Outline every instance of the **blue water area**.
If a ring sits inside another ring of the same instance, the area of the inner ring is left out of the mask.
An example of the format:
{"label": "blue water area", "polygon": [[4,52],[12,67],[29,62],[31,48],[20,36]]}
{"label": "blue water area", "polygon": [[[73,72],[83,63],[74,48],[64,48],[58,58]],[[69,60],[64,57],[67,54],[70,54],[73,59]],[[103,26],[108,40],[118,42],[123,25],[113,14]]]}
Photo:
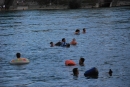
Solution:
{"label": "blue water area", "polygon": [[[93,8],[89,9],[67,10],[39,10],[17,11],[10,11],[0,12],[0,87],[130,87],[130,43],[130,7],[115,7],[111,8]],[[16,52],[20,52],[22,57],[30,59],[30,63],[25,65],[10,65],[9,63],[12,59],[16,58]],[[75,38],[78,44],[75,46],[70,45],[70,48],[53,46],[55,47],[50,47],[50,43],[51,41],[55,43],[62,40],[60,39],[65,38],[67,43],[70,43],[73,38]],[[84,76],[84,72],[92,68],[92,67],[96,67],[99,71],[99,75],[97,79],[89,79]],[[65,66],[65,60],[70,59],[76,62],[77,66]],[[79,71],[79,75],[77,78],[73,77],[72,69],[77,67]],[[85,66],[79,66],[78,62],[81,56],[85,58]],[[76,29],[80,29],[80,35],[75,35],[74,33]],[[108,72],[111,68],[113,72],[112,76],[108,76]],[[86,32],[84,35],[82,32],[82,28],[86,28]]]}

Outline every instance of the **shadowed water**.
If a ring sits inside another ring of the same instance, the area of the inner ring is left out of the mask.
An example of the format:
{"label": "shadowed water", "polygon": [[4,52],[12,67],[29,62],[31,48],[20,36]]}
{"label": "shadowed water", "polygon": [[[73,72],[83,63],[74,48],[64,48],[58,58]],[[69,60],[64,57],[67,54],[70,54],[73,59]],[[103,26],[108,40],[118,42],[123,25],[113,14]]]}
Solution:
{"label": "shadowed water", "polygon": [[[130,58],[130,7],[116,7],[114,8],[104,8],[90,9],[68,10],[40,10],[20,11],[16,11],[0,12],[0,87],[129,87],[130,85],[130,62],[129,64]],[[58,47],[50,47],[50,42],[52,41],[55,43],[61,40],[62,38],[66,38],[66,42],[70,42],[74,37],[78,43],[76,46],[70,46],[70,48]],[[17,57],[14,55],[18,52],[20,52],[22,56],[29,59],[31,63],[24,65],[10,65],[8,62]],[[96,67],[99,71],[99,75],[98,79],[88,79],[84,76],[84,72],[92,67]],[[75,66],[65,66],[64,62],[68,59],[72,59],[78,64]],[[72,73],[72,69],[76,67],[79,69],[79,74],[78,78],[73,78]],[[79,66],[78,63],[80,57],[85,57],[85,66]],[[74,35],[74,32],[77,28],[80,29],[81,33],[80,35]],[[108,70],[113,69],[113,74],[111,77],[107,75]],[[82,34],[82,28],[86,28],[87,32],[86,34]]]}

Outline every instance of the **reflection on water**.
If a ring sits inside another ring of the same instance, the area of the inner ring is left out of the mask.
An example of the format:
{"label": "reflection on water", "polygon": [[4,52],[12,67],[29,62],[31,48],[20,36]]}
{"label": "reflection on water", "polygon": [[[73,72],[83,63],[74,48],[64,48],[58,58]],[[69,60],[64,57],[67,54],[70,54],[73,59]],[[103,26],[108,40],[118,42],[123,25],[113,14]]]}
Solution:
{"label": "reflection on water", "polygon": [[[44,87],[87,87],[102,87],[100,86],[108,87],[109,84],[113,87],[118,87],[122,86],[129,87],[130,85],[129,81],[130,79],[130,69],[129,64],[130,56],[129,51],[130,53],[130,15],[129,17],[130,12],[129,7],[120,7],[116,8],[105,8],[91,9],[69,10],[38,10],[24,11],[20,11],[0,12],[0,72],[0,87],[14,87],[18,86],[23,87],[21,86],[28,87]],[[17,52],[21,52],[22,56],[27,58],[31,61],[29,64],[17,66],[8,64],[10,60],[12,60]],[[52,41],[55,43],[61,40],[62,38],[66,38],[68,44],[74,37],[78,43],[76,46],[70,46],[70,48],[54,47],[50,47],[50,42]],[[97,67],[99,71],[99,75],[98,79],[87,79],[84,75],[85,71],[92,67]],[[75,66],[70,66],[72,67],[65,66],[64,61],[68,59],[72,59],[78,64]],[[79,74],[78,78],[73,79],[72,70],[76,66],[79,70]],[[74,35],[74,32],[76,29],[80,29],[82,33],[82,28],[86,28],[87,32],[86,34]],[[78,65],[79,57],[85,57],[85,66],[82,67]],[[113,71],[113,77],[108,77],[106,73],[111,68]]]}

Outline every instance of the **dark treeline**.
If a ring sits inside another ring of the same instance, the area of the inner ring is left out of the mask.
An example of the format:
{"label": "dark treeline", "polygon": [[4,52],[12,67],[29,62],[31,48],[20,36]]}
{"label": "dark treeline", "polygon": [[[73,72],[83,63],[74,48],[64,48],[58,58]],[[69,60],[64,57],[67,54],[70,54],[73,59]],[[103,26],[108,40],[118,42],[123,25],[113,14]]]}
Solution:
{"label": "dark treeline", "polygon": [[[83,6],[95,6],[97,2],[98,3],[99,3],[101,7],[103,3],[104,5],[107,4],[108,4],[109,6],[110,2],[115,1],[113,0],[23,0],[24,4],[21,5],[28,5],[29,7],[29,2],[37,2],[40,7],[45,6],[54,5],[58,5],[56,6],[61,5],[66,6],[71,9],[77,9],[82,7]],[[6,5],[6,9],[10,9],[8,8],[12,5],[16,5],[12,3],[16,3],[18,1],[22,1],[20,0],[3,0],[4,2],[5,7]],[[130,0],[114,0],[116,1],[128,1]],[[20,6],[20,3],[19,4]]]}
{"label": "dark treeline", "polygon": [[[24,4],[25,5],[29,5],[28,2],[37,2],[39,6],[47,5],[45,6],[52,5],[57,5],[58,6],[59,5],[68,6],[68,8],[72,9],[76,9],[80,8],[83,4],[91,5],[94,6],[98,1],[102,1],[100,0],[23,0]],[[6,10],[7,8],[8,10],[11,5],[16,5],[12,3],[15,3],[20,0],[4,0],[4,5],[6,6]],[[20,6],[20,3],[19,4]]]}
{"label": "dark treeline", "polygon": [[35,3],[36,1],[39,5],[43,6],[41,5],[51,5],[49,4],[54,5],[66,5],[70,8],[80,8],[82,2],[81,1],[83,0],[35,0]]}
{"label": "dark treeline", "polygon": [[5,9],[9,9],[9,8],[13,3],[14,0],[6,0],[4,1]]}
{"label": "dark treeline", "polygon": [[99,0],[32,0],[34,1],[38,3],[38,4],[42,6],[43,5],[50,5],[48,4],[55,5],[66,5],[70,8],[72,9],[76,9],[81,7],[82,3],[88,3],[92,5],[93,5]]}

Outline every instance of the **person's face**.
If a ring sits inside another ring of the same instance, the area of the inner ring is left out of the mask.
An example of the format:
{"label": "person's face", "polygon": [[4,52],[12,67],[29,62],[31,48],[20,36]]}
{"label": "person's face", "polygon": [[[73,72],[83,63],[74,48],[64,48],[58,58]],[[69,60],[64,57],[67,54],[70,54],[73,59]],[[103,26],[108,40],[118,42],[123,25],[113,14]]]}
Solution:
{"label": "person's face", "polygon": [[77,74],[76,72],[77,76],[79,74],[79,70],[77,68]]}
{"label": "person's face", "polygon": [[66,42],[65,38],[63,41]]}
{"label": "person's face", "polygon": [[81,59],[78,61],[82,64],[83,63]]}

